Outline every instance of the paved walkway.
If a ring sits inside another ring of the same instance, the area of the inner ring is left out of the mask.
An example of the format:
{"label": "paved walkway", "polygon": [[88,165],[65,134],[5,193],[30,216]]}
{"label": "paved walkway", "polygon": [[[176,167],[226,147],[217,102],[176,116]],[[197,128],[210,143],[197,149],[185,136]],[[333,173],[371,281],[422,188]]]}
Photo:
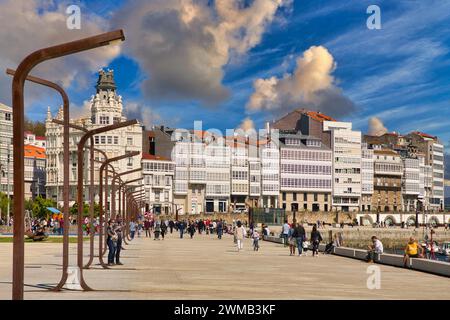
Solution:
{"label": "paved walkway", "polygon": [[[226,236],[220,241],[213,236],[196,234],[193,239],[185,238],[180,240],[175,232],[162,241],[145,238],[136,238],[123,254],[123,266],[117,266],[110,270],[100,269],[97,265],[92,269],[84,271],[85,279],[90,286],[98,291],[88,292],[64,291],[56,294],[41,288],[46,285],[53,285],[58,282],[61,270],[61,244],[39,243],[26,243],[25,299],[450,299],[450,279],[434,275],[394,267],[379,265],[381,272],[381,289],[367,290],[367,264],[356,260],[336,256],[322,255],[318,258],[289,256],[288,249],[274,243],[262,242],[260,252],[252,251],[250,240],[246,240],[243,251],[237,252],[231,236]],[[11,299],[11,274],[12,244],[0,242],[0,299]],[[71,262],[75,261],[75,246],[71,244]]]}

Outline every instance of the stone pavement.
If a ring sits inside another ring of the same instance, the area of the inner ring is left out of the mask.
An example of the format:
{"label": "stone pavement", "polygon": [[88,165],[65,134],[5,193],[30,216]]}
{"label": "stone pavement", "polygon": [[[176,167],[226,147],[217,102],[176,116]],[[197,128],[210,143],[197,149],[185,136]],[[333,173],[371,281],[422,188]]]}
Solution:
{"label": "stone pavement", "polygon": [[[57,293],[46,291],[43,287],[57,284],[61,270],[61,244],[39,243],[26,243],[25,299],[450,299],[450,279],[439,276],[377,264],[381,270],[381,289],[369,290],[366,285],[368,276],[367,271],[368,264],[355,260],[338,256],[322,255],[318,258],[289,256],[289,249],[277,244],[262,241],[260,251],[254,252],[251,247],[251,240],[246,239],[243,251],[237,252],[232,236],[227,235],[220,241],[214,236],[196,234],[192,240],[188,236],[180,240],[175,232],[159,242],[148,238],[136,238],[123,252],[123,266],[116,266],[109,270],[103,270],[96,264],[93,269],[84,270],[85,281],[97,291],[87,292],[71,291],[67,290]],[[0,243],[0,299],[11,299],[12,253],[12,243]],[[71,244],[71,264],[76,260],[75,246]],[[85,254],[88,246],[85,242]]]}

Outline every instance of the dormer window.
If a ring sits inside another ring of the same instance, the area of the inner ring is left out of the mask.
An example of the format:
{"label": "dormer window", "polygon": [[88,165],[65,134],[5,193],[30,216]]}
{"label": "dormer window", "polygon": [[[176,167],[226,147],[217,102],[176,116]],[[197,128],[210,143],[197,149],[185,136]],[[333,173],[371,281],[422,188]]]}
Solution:
{"label": "dormer window", "polygon": [[109,117],[107,116],[101,116],[99,117],[100,123],[101,125],[105,125],[109,124]]}
{"label": "dormer window", "polygon": [[307,146],[316,147],[320,147],[321,145],[321,141],[319,140],[307,140],[306,143]]}

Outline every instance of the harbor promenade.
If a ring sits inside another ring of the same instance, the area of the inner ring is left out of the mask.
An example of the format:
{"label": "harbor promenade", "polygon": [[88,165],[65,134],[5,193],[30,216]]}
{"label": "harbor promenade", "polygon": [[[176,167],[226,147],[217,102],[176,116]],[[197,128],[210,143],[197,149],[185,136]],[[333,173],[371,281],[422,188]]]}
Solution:
{"label": "harbor promenade", "polygon": [[[237,252],[232,236],[226,235],[220,241],[213,235],[196,234],[192,240],[187,236],[180,240],[178,233],[168,234],[165,240],[156,241],[148,238],[136,238],[123,252],[123,266],[115,266],[110,270],[103,270],[97,264],[91,269],[84,271],[85,281],[97,291],[87,292],[72,291],[52,292],[44,289],[55,285],[59,279],[61,271],[61,243],[26,243],[25,274],[25,299],[378,299],[450,299],[450,279],[436,275],[384,265],[375,265],[380,268],[381,282],[380,289],[368,289],[367,284],[369,264],[356,260],[332,255],[320,255],[317,259],[310,256],[289,256],[289,250],[278,244],[262,241],[260,251],[254,252],[251,247],[251,241],[246,239],[243,251]],[[11,299],[12,251],[12,243],[0,243],[0,299]],[[71,264],[76,260],[75,245],[71,243]],[[85,254],[89,244],[85,241]]]}

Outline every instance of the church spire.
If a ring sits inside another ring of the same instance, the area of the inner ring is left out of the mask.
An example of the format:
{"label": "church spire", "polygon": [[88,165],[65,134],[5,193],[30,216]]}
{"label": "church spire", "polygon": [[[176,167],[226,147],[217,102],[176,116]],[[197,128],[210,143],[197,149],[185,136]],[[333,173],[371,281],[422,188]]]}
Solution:
{"label": "church spire", "polygon": [[114,77],[114,71],[110,69],[109,68],[106,72],[102,69],[100,70],[99,71],[99,76],[96,87],[97,93],[98,93],[102,91],[111,91],[115,92],[116,88]]}

